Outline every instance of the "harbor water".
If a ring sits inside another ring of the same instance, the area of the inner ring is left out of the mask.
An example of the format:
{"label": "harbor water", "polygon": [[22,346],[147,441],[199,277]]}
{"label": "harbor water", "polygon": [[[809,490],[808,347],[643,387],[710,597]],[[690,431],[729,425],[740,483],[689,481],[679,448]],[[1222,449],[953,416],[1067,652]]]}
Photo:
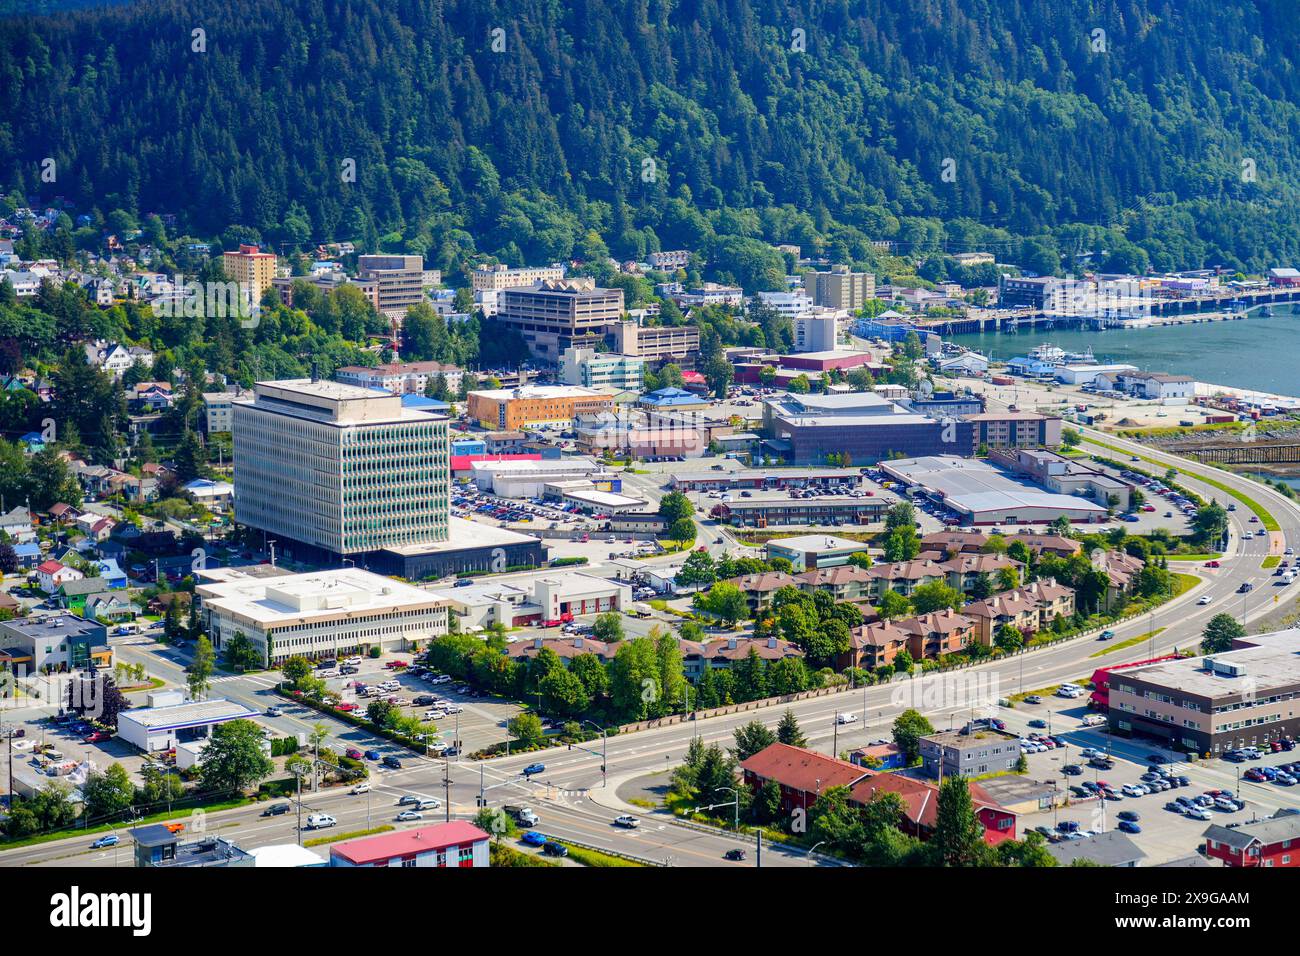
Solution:
{"label": "harbor water", "polygon": [[1270,318],[1251,313],[1249,318],[1191,324],[1128,329],[1092,330],[1027,328],[1016,333],[990,332],[952,336],[949,341],[1002,361],[1027,353],[1036,345],[1049,343],[1070,352],[1082,353],[1091,348],[1098,364],[1127,363],[1146,371],[1188,375],[1198,381],[1226,385],[1284,395],[1300,396],[1300,316],[1292,306],[1278,306]]}

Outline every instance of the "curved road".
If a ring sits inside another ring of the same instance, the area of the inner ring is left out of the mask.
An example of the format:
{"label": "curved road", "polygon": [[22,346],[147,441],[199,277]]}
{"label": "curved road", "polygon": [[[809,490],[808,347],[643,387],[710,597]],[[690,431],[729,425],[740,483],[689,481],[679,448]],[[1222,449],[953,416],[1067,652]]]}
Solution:
{"label": "curved road", "polygon": [[[640,812],[642,827],[628,832],[612,826],[614,817],[630,809],[616,797],[616,782],[654,773],[666,784],[668,770],[680,760],[693,734],[726,745],[737,727],[755,718],[773,726],[786,708],[777,706],[659,727],[609,739],[607,752],[608,786],[602,787],[600,745],[450,765],[451,787],[443,787],[444,765],[436,760],[409,760],[407,770],[377,775],[369,806],[371,823],[391,822],[398,794],[450,795],[454,815],[473,815],[482,780],[489,805],[529,803],[539,813],[541,831],[669,865],[724,865],[723,852],[738,845],[735,838],[681,826],[661,814]],[[1100,647],[1094,640],[1079,638],[956,672],[960,684],[979,689],[981,700],[1089,677],[1096,667],[1143,659],[1156,653],[1195,645],[1208,618],[1225,610],[1249,622],[1275,609],[1274,595],[1296,590],[1274,586],[1271,571],[1261,568],[1262,558],[1300,544],[1300,505],[1255,482],[1105,434],[1088,431],[1084,435],[1146,458],[1138,468],[1175,467],[1188,488],[1226,505],[1225,494],[1197,479],[1201,474],[1248,495],[1268,509],[1281,528],[1267,537],[1254,537],[1249,507],[1240,502],[1230,516],[1230,542],[1220,569],[1193,568],[1203,582],[1153,613],[1115,627],[1117,643],[1159,627],[1164,629],[1152,639],[1097,659],[1089,657]],[[936,725],[962,722],[972,706],[964,689],[922,680],[841,692],[790,704],[812,746],[842,750],[888,736],[889,721],[904,708],[918,703]],[[204,825],[249,847],[295,841],[295,814],[261,819],[258,807],[209,814]],[[112,850],[90,851],[88,836],[3,852],[0,865],[116,865]],[[334,791],[304,798],[304,812],[321,809],[338,817],[340,832],[366,826],[366,797]],[[797,851],[764,848],[763,865],[798,865],[813,862]],[[540,760],[546,770],[528,782],[521,778],[522,767]],[[854,723],[836,726],[836,713],[854,711]],[[116,864],[129,865],[129,840],[124,840]],[[1253,592],[1238,596],[1237,589],[1244,580],[1257,584]],[[939,697],[908,698],[928,689]],[[1204,594],[1213,599],[1207,607],[1196,604]]]}

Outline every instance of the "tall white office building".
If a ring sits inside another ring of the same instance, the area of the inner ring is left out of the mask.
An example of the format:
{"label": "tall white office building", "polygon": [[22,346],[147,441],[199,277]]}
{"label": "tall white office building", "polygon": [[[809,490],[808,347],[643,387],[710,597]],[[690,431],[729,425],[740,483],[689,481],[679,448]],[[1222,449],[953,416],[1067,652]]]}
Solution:
{"label": "tall white office building", "polygon": [[282,551],[297,542],[336,557],[392,549],[407,549],[448,540],[449,496],[449,443],[447,419],[404,407],[398,395],[335,382],[310,380],[286,380],[256,383],[252,397],[232,404],[235,514],[239,522],[283,541]]}

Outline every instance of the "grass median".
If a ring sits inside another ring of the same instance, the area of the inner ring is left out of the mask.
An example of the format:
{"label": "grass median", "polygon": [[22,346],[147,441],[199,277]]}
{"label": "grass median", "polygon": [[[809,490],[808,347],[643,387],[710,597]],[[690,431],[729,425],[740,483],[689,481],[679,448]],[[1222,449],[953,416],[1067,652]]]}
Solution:
{"label": "grass median", "polygon": [[[1264,528],[1269,531],[1280,531],[1280,524],[1262,504],[1252,497],[1200,472],[1180,466],[1177,470],[1223,492],[1245,505],[1258,515]],[[1133,456],[1129,450],[1086,436],[1084,442],[1121,454]],[[1154,465],[1165,466],[1164,462],[1139,454],[1135,457]]]}
{"label": "grass median", "polygon": [[1108,646],[1089,655],[1090,659],[1107,655],[1122,650],[1136,646],[1155,637],[1165,630],[1163,626],[1154,630]]}

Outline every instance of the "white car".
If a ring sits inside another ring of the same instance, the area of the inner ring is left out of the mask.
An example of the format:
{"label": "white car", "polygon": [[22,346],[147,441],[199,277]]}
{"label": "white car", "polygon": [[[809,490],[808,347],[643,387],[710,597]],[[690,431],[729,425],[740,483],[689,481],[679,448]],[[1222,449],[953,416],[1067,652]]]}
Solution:
{"label": "white car", "polygon": [[631,815],[621,815],[614,820],[615,825],[623,828],[634,829],[639,826],[639,819]]}
{"label": "white car", "polygon": [[434,721],[444,719],[448,716],[446,711],[442,710],[428,710],[423,716],[423,720],[428,721]]}
{"label": "white car", "polygon": [[836,723],[840,725],[850,724],[857,721],[856,714],[852,712],[847,712],[845,713],[841,713],[836,716]]}
{"label": "white car", "polygon": [[1209,605],[1212,601],[1212,597],[1209,595],[1204,595],[1198,600],[1197,604],[1201,606]]}
{"label": "white car", "polygon": [[439,685],[449,683],[453,680],[450,675],[442,674],[431,678],[430,683]]}
{"label": "white car", "polygon": [[330,827],[337,825],[337,821],[333,816],[326,814],[312,814],[307,817],[306,823],[307,829],[314,829]]}
{"label": "white car", "polygon": [[1132,797],[1138,797],[1147,793],[1146,789],[1136,784],[1126,784],[1120,789],[1124,795]]}
{"label": "white car", "polygon": [[406,810],[397,814],[395,818],[398,821],[408,821],[423,820],[423,814],[414,810]]}
{"label": "white car", "polygon": [[353,786],[350,790],[349,793],[353,795],[358,795],[370,792],[371,788],[369,782],[363,782]]}

